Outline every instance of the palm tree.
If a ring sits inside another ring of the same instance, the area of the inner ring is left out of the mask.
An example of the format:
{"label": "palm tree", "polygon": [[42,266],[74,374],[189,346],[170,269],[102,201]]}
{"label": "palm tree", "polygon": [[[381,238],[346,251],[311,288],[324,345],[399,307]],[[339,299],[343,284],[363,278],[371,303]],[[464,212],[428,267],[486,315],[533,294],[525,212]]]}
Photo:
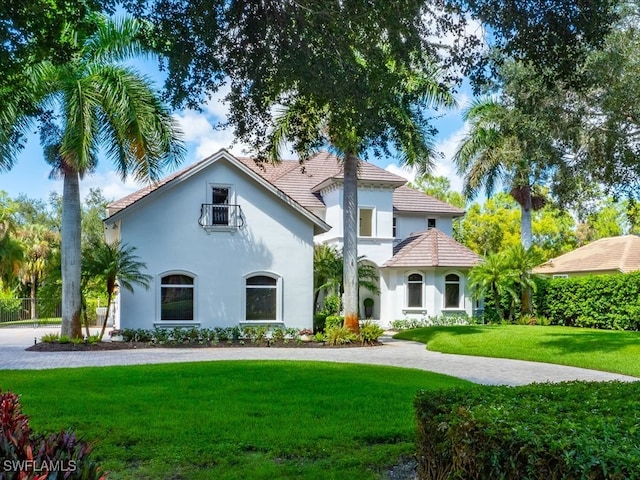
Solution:
{"label": "palm tree", "polygon": [[[343,258],[341,253],[337,248],[324,244],[314,246],[314,286],[315,294],[314,305],[317,305],[318,297],[320,292],[324,291],[330,295],[338,295],[343,293],[343,277],[344,271]],[[375,266],[367,263],[365,255],[358,257],[358,289],[363,288],[374,294],[379,294],[378,277]]]}
{"label": "palm tree", "polygon": [[[453,106],[455,101],[440,77],[440,71],[434,68],[421,71],[399,68],[395,62],[388,61],[386,74],[396,82],[383,111],[378,111],[374,121],[371,112],[358,110],[342,101],[338,103],[294,94],[284,101],[284,107],[275,118],[267,149],[267,158],[274,163],[280,160],[280,153],[286,141],[291,141],[300,158],[304,160],[325,145],[335,152],[343,164],[343,273],[345,325],[352,332],[359,332],[358,303],[358,266],[357,243],[358,221],[358,158],[374,145],[387,151],[386,143],[392,143],[400,153],[400,163],[423,173],[431,169],[434,155],[431,139],[432,131],[426,127],[421,109]],[[366,62],[363,62],[363,75],[376,75],[367,71]],[[382,47],[380,53],[386,55],[386,49]]]}
{"label": "palm tree", "polygon": [[512,299],[517,298],[517,293],[513,287],[514,281],[516,277],[516,273],[510,269],[506,257],[501,253],[497,253],[488,256],[482,263],[472,268],[469,273],[469,285],[474,297],[480,299],[488,297],[490,298],[500,320],[505,318],[501,303],[502,296],[507,295]]}
{"label": "palm tree", "polygon": [[515,284],[521,293],[521,314],[529,314],[533,312],[532,297],[532,293],[535,293],[537,285],[533,279],[532,271],[541,261],[539,256],[533,248],[526,249],[521,245],[513,245],[503,252],[508,266],[514,273]]}
{"label": "palm tree", "polygon": [[464,193],[467,198],[474,198],[483,188],[489,197],[501,183],[510,187],[510,193],[521,207],[521,245],[528,250],[532,244],[532,211],[544,207],[544,196],[537,194],[534,182],[533,167],[526,155],[526,141],[520,137],[514,111],[494,98],[483,98],[472,102],[463,114],[463,119],[470,124],[470,131],[462,140],[454,157],[459,174],[464,176]]}
{"label": "palm tree", "polygon": [[37,319],[37,296],[39,287],[47,268],[47,262],[54,251],[57,241],[56,234],[40,224],[32,224],[27,226],[19,231],[19,236],[24,248],[24,260],[20,269],[20,274],[22,278],[22,282],[30,287],[31,319]]}
{"label": "palm tree", "polygon": [[104,285],[107,296],[107,308],[100,335],[100,340],[104,336],[112,300],[118,286],[133,293],[135,284],[148,289],[151,276],[140,272],[146,268],[146,264],[138,260],[138,256],[134,255],[135,248],[119,242],[109,244],[104,241],[92,242],[91,253],[85,259],[83,269],[87,277],[99,281]]}
{"label": "palm tree", "polygon": [[[135,70],[119,62],[145,52],[137,38],[143,24],[133,19],[114,21],[103,18],[94,34],[79,41],[78,53],[68,64],[60,65],[42,62],[29,70],[30,89],[44,113],[40,118],[41,139],[47,159],[63,177],[62,254],[62,334],[78,338],[81,334],[80,318],[81,306],[81,254],[80,227],[81,217],[79,189],[79,180],[96,167],[99,147],[103,146],[107,157],[115,163],[116,169],[123,179],[132,174],[137,180],[150,182],[158,180],[165,167],[177,165],[184,155],[184,148],[178,140],[180,135],[175,122],[148,80]],[[0,114],[0,169],[8,169],[14,164],[16,152],[11,142],[31,124],[15,105],[7,105]]]}

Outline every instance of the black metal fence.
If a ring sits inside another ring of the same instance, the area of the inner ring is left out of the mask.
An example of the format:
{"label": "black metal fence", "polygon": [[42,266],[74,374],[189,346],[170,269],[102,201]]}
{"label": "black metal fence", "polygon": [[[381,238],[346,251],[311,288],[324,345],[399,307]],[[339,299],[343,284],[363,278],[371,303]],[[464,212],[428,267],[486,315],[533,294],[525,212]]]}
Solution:
{"label": "black metal fence", "polygon": [[[57,325],[61,324],[62,309],[60,304],[51,309],[52,303],[42,299],[20,298],[12,299],[2,298],[0,302],[0,328],[7,327],[22,327],[29,328],[52,325]],[[88,305],[98,305],[98,308],[94,308],[88,309],[88,319],[91,325],[102,325],[104,318],[106,308],[100,308],[100,303],[96,300],[88,301]],[[46,312],[44,306],[47,305]]]}

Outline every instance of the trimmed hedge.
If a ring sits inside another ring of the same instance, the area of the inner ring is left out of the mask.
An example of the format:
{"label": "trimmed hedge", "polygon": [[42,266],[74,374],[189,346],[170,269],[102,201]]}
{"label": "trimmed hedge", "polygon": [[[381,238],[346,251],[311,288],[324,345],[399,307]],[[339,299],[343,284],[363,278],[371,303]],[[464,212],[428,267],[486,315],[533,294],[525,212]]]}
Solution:
{"label": "trimmed hedge", "polygon": [[415,401],[418,429],[418,471],[420,479],[590,479],[636,479],[640,477],[640,383],[604,383],[571,382],[558,384],[537,384],[521,387],[492,387],[482,386],[431,392],[420,391]]}
{"label": "trimmed hedge", "polygon": [[553,324],[604,329],[640,330],[640,272],[628,274],[599,275],[580,277],[538,280],[538,288],[536,302],[538,306],[538,314],[549,318]]}

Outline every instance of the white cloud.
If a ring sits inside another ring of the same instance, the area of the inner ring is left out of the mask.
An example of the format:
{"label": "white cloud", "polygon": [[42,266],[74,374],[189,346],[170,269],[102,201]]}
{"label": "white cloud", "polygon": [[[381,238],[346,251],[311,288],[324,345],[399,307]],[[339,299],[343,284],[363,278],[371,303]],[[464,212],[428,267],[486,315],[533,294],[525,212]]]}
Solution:
{"label": "white cloud", "polygon": [[129,177],[124,183],[115,171],[105,171],[85,176],[80,185],[81,198],[85,198],[91,188],[100,188],[105,198],[109,200],[117,200],[145,186],[136,182]]}

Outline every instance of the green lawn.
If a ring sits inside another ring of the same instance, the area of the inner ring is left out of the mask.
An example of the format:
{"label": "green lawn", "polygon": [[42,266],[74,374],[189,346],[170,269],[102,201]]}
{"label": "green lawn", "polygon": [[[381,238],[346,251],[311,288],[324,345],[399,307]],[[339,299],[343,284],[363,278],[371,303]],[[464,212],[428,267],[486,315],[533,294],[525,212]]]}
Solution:
{"label": "green lawn", "polygon": [[502,325],[498,326],[475,326],[431,327],[406,331],[398,334],[394,338],[419,341],[427,344],[429,350],[446,353],[528,360],[574,366],[631,375],[640,377],[640,332],[597,330],[555,326],[535,326]]}
{"label": "green lawn", "polygon": [[71,427],[85,439],[97,441],[93,456],[110,474],[108,479],[319,479],[374,479],[401,457],[415,453],[415,426],[412,402],[418,389],[437,389],[470,384],[462,380],[422,371],[387,367],[311,362],[240,361],[179,364],[0,372],[0,388],[20,393],[25,413],[31,416],[31,426],[36,431],[53,431]]}

